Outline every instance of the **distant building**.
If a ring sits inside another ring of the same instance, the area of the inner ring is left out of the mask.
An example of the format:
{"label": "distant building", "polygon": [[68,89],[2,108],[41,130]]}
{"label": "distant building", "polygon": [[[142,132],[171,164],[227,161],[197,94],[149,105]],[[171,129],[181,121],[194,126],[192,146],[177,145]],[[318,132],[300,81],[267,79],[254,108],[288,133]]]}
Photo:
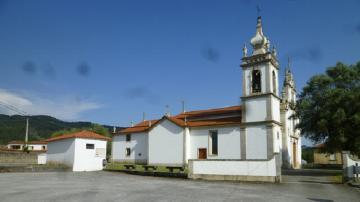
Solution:
{"label": "distant building", "polygon": [[[47,149],[47,142],[45,141],[28,141],[27,144],[28,150],[33,151],[46,151]],[[7,144],[7,149],[18,150],[23,150],[25,145],[25,142],[23,141],[12,141]]]}
{"label": "distant building", "polygon": [[340,166],[343,164],[342,156],[342,152],[326,153],[321,151],[321,147],[322,149],[324,146],[324,144],[319,144],[314,147],[314,165],[325,166],[337,165]]}
{"label": "distant building", "polygon": [[72,168],[73,171],[95,171],[103,169],[103,160],[106,159],[106,153],[107,141],[110,141],[111,139],[93,132],[84,130],[84,131],[68,134],[63,135],[51,138],[47,140],[48,143],[47,160],[48,163],[59,163],[64,164]]}

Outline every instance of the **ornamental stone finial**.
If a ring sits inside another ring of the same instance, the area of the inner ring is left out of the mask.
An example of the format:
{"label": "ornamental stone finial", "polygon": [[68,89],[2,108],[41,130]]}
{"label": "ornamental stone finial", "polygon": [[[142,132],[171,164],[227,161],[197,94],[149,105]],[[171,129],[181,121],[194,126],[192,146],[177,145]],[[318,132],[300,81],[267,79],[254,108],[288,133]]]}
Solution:
{"label": "ornamental stone finial", "polygon": [[277,51],[275,46],[272,47],[272,52],[273,56],[275,56],[276,58],[277,54]]}
{"label": "ornamental stone finial", "polygon": [[247,57],[247,50],[248,52],[246,45],[247,44],[244,44],[243,51],[243,57]]}
{"label": "ornamental stone finial", "polygon": [[270,45],[270,44],[267,38],[264,36],[262,28],[262,21],[260,15],[257,20],[256,32],[254,37],[251,38],[250,42],[253,48],[253,55],[262,54],[266,53],[267,52]]}

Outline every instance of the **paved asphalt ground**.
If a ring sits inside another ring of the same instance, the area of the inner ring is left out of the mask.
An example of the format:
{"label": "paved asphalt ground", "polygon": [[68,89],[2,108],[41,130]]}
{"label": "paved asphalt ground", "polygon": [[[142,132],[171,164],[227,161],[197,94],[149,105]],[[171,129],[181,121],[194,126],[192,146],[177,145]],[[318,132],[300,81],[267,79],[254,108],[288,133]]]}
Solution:
{"label": "paved asphalt ground", "polygon": [[321,182],[303,182],[291,181],[279,184],[215,182],[203,181],[197,181],[181,179],[138,176],[115,172],[102,172],[79,172],[75,173],[71,172],[9,173],[0,173],[0,201],[8,202],[15,201],[83,201],[195,201],[274,201],[278,202],[285,201],[319,201],[323,202],[338,201],[349,201],[356,202],[360,201],[360,190],[346,185]]}

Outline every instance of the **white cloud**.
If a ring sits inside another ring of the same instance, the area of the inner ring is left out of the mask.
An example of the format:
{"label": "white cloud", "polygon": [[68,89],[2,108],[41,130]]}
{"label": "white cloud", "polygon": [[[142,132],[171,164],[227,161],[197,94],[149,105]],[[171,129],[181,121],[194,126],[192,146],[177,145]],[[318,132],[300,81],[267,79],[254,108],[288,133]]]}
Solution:
{"label": "white cloud", "polygon": [[49,115],[60,119],[67,120],[72,120],[79,119],[82,113],[87,111],[96,109],[101,108],[100,104],[93,102],[81,100],[76,97],[72,96],[64,96],[60,98],[56,97],[48,98],[38,96],[30,95],[30,96],[25,94],[12,92],[2,89],[0,89],[0,109],[0,113],[10,115],[19,114],[8,108],[1,105],[2,102],[8,105],[13,106],[31,115]]}

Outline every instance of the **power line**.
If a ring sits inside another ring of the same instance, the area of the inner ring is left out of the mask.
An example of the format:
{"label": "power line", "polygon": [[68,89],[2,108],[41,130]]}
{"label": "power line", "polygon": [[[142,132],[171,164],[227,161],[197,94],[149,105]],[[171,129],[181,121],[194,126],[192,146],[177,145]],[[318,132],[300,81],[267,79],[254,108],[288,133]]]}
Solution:
{"label": "power line", "polygon": [[25,131],[26,129],[25,134],[25,142],[24,147],[27,148],[28,137],[29,127],[29,116],[28,118],[27,113],[10,104],[5,103],[1,101],[0,100],[0,105],[5,107],[10,110],[14,111],[20,114],[21,115],[26,116],[26,126]]}
{"label": "power line", "polygon": [[0,101],[0,105],[8,109],[18,113],[21,115],[26,116],[28,115],[26,112],[14,106],[4,102]]}

